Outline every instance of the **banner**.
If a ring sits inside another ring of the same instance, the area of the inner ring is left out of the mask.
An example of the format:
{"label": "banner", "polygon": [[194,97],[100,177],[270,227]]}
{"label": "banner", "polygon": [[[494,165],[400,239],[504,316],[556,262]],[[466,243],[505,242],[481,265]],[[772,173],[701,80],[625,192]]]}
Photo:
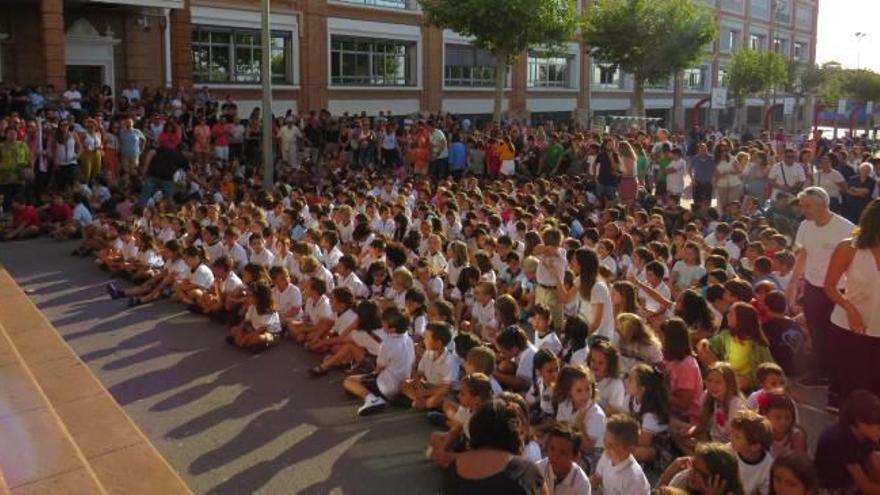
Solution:
{"label": "banner", "polygon": [[784,111],[784,115],[790,115],[794,113],[795,101],[795,97],[786,97],[783,103]]}
{"label": "banner", "polygon": [[846,99],[839,99],[838,103],[837,112],[839,114],[844,114],[846,113],[847,101]]}
{"label": "banner", "polygon": [[727,104],[727,88],[720,87],[716,87],[711,89],[711,108],[717,110],[726,108]]}

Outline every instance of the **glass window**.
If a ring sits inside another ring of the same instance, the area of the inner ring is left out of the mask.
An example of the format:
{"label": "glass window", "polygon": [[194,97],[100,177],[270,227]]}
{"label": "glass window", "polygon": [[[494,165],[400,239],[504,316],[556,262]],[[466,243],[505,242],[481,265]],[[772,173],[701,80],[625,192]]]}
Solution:
{"label": "glass window", "polygon": [[719,87],[727,87],[729,82],[728,79],[728,70],[725,68],[719,68],[718,73],[718,83]]}
{"label": "glass window", "polygon": [[334,34],[331,38],[331,84],[335,86],[416,86],[416,42],[410,41],[354,37]]}
{"label": "glass window", "polygon": [[574,57],[567,55],[559,55],[536,52],[529,52],[528,61],[528,73],[527,86],[531,88],[569,88],[573,86],[571,80],[571,74],[573,67]]}
{"label": "glass window", "polygon": [[773,52],[787,58],[788,54],[788,40],[781,38],[773,38]]}
{"label": "glass window", "polygon": [[451,87],[494,87],[496,70],[494,57],[487,51],[470,45],[460,44],[446,44],[445,51],[444,78],[444,85]]}
{"label": "glass window", "polygon": [[806,56],[806,44],[802,42],[795,42],[793,45],[793,56],[795,60],[804,60]]}
{"label": "glass window", "polygon": [[593,63],[592,84],[594,86],[609,88],[620,88],[621,80],[620,71],[611,64],[599,61]]}
{"label": "glass window", "polygon": [[722,0],[721,4],[723,9],[727,11],[738,13],[744,13],[744,0]]}
{"label": "glass window", "polygon": [[750,39],[749,46],[751,50],[762,50],[765,48],[764,44],[764,40],[765,36],[756,34],[751,34]]}
{"label": "glass window", "polygon": [[[203,26],[194,26],[192,35],[193,43],[193,74],[195,83],[233,83],[254,84],[261,82],[261,64],[262,50],[259,30]],[[271,39],[272,65],[271,64],[273,82],[284,84],[293,83],[292,60],[292,38],[289,32],[272,32]]]}
{"label": "glass window", "polygon": [[684,88],[692,90],[700,90],[704,89],[705,83],[705,72],[704,68],[701,67],[697,68],[689,68],[684,71]]}
{"label": "glass window", "polygon": [[775,16],[775,21],[782,23],[791,23],[791,15],[792,11],[791,6],[791,2],[788,0],[773,0],[773,9]]}
{"label": "glass window", "polygon": [[799,28],[808,29],[812,29],[813,19],[813,10],[811,6],[805,5],[798,5],[796,12],[796,24]]}
{"label": "glass window", "polygon": [[769,20],[769,16],[770,8],[769,4],[770,0],[751,0],[751,13],[752,17],[765,20]]}
{"label": "glass window", "polygon": [[736,29],[728,29],[728,35],[726,39],[722,38],[721,41],[721,51],[726,52],[734,51],[738,49],[740,45],[741,39],[741,34],[740,30]]}

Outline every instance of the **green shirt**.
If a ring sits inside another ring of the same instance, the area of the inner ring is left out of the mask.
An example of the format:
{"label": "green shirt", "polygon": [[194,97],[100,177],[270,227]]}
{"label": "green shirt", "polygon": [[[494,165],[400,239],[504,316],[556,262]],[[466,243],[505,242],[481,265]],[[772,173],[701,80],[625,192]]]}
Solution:
{"label": "green shirt", "polygon": [[663,182],[666,178],[666,171],[667,167],[672,161],[671,157],[667,157],[663,156],[665,157],[660,157],[657,161],[657,169],[658,167],[657,175],[657,179]]}
{"label": "green shirt", "polygon": [[561,158],[564,152],[564,149],[561,144],[555,143],[550,145],[546,148],[545,155],[545,163],[548,168],[554,168],[558,165]]}
{"label": "green shirt", "polygon": [[19,141],[13,144],[4,143],[0,145],[0,184],[20,184],[24,182],[24,177],[22,173],[30,164],[30,151],[28,147],[24,142]]}

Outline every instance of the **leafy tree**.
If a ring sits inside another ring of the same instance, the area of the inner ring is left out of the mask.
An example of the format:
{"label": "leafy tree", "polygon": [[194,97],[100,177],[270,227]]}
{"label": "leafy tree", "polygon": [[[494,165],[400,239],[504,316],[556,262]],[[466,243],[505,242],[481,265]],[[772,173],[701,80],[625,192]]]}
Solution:
{"label": "leafy tree", "polygon": [[859,102],[863,103],[880,100],[880,74],[864,69],[859,70],[847,70],[844,75],[843,88],[845,92]]}
{"label": "leafy tree", "polygon": [[646,83],[666,81],[674,73],[692,66],[706,54],[706,47],[717,38],[717,29],[713,11],[702,5],[696,5],[690,0],[603,0],[592,6],[583,29],[583,37],[593,50],[593,56],[620,68],[634,77],[633,107],[637,116],[644,116],[644,88]]}
{"label": "leafy tree", "polygon": [[835,62],[826,62],[819,68],[821,75],[821,83],[818,89],[818,97],[827,108],[836,108],[838,100],[844,96],[844,84],[845,74],[840,64]]}
{"label": "leafy tree", "polygon": [[763,93],[766,101],[770,90],[784,86],[790,82],[788,67],[784,58],[774,52],[742,49],[737,51],[732,55],[728,71],[728,88],[736,108],[735,121],[739,121],[739,115],[745,107],[745,101],[747,97]]}
{"label": "leafy tree", "polygon": [[541,46],[552,50],[575,38],[578,22],[576,0],[418,0],[429,24],[457,32],[462,35],[473,37],[475,46],[486,50],[494,56],[496,65],[495,74],[496,80],[494,114],[496,120],[500,120],[507,66],[514,63],[519,55],[530,47]]}

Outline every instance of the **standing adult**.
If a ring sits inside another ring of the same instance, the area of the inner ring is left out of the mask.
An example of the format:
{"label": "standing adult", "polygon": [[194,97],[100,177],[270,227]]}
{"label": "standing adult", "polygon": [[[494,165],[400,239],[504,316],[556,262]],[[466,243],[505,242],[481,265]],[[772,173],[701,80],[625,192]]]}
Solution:
{"label": "standing adult", "polygon": [[143,187],[138,204],[145,207],[156,191],[161,191],[164,199],[171,200],[173,195],[175,173],[181,169],[189,169],[189,164],[185,157],[175,148],[169,147],[160,147],[149,152],[145,158],[143,168],[145,173]]}
{"label": "standing adult", "polygon": [[[880,393],[880,379],[875,371],[877,357],[880,353],[880,256],[880,199],[874,199],[864,210],[855,236],[838,244],[831,258],[824,286],[825,293],[835,304],[831,316],[830,339],[840,345],[824,351],[844,358],[838,360],[830,378],[832,388],[836,389],[841,401],[845,400],[851,391],[861,388],[868,390],[876,394]],[[839,285],[843,274],[846,274],[845,289],[841,291]]]}
{"label": "standing adult", "polygon": [[25,170],[31,166],[31,154],[28,145],[19,139],[17,129],[10,127],[5,130],[5,140],[0,145],[0,194],[3,198],[3,208],[8,210],[14,197],[21,193],[25,180]]}
{"label": "standing adult", "polygon": [[846,191],[847,185],[846,180],[839,171],[832,168],[831,164],[831,160],[828,155],[824,155],[819,160],[819,168],[813,176],[812,181],[813,185],[821,188],[827,192],[830,198],[830,209],[836,213],[841,213],[842,199],[842,194]]}
{"label": "standing adult", "polygon": [[147,142],[146,138],[142,132],[134,127],[134,123],[132,117],[127,117],[122,120],[122,126],[119,133],[119,142],[120,164],[122,171],[130,175],[137,173],[139,169],[139,161]]}
{"label": "standing adult", "polygon": [[844,205],[844,216],[849,220],[854,222],[858,220],[862,212],[871,200],[871,196],[874,190],[877,180],[871,177],[873,167],[870,163],[866,162],[859,165],[856,175],[850,177],[846,191],[846,195]]}
{"label": "standing adult", "polygon": [[697,153],[691,158],[690,177],[693,184],[693,198],[695,203],[711,202],[713,194],[713,182],[717,165],[714,157],[708,153],[708,148],[705,143],[701,142],[697,146]]}
{"label": "standing adult", "polygon": [[432,120],[428,122],[428,129],[430,137],[431,160],[430,167],[430,174],[439,180],[445,179],[448,167],[448,153],[447,140],[443,131],[437,127],[435,122]]}
{"label": "standing adult", "polygon": [[614,140],[610,138],[606,138],[602,144],[602,148],[596,159],[597,169],[597,180],[596,195],[603,204],[608,201],[613,201],[617,199],[618,186],[620,174],[619,169],[619,156],[615,147]]}
{"label": "standing adult", "polygon": [[[798,196],[800,207],[805,219],[800,225],[795,238],[796,260],[792,279],[787,290],[789,300],[793,303],[798,280],[803,276],[804,284],[802,305],[808,329],[811,333],[815,359],[817,366],[813,366],[814,376],[807,377],[803,382],[804,385],[823,385],[830,375],[833,362],[834,354],[828,351],[827,338],[829,320],[834,304],[824,290],[826,274],[832,254],[840,241],[851,236],[854,226],[850,221],[830,211],[829,207],[830,199],[824,189],[817,187],[808,187]],[[829,393],[829,400],[834,399],[837,391],[832,389]]]}
{"label": "standing adult", "polygon": [[806,176],[803,168],[800,164],[796,163],[797,153],[794,149],[786,149],[783,156],[783,161],[775,164],[771,169],[768,175],[773,187],[771,195],[771,199],[775,199],[779,193],[786,193],[792,196],[797,194],[806,181]]}
{"label": "standing adult", "polygon": [[635,151],[629,141],[622,140],[618,146],[618,154],[620,158],[621,169],[621,173],[618,186],[620,198],[621,201],[626,204],[632,203],[636,199],[638,191],[638,184],[636,174],[636,163],[637,159]]}
{"label": "standing adult", "polygon": [[[735,159],[731,155],[731,145],[728,140],[723,139],[717,145],[715,151],[715,160],[717,165],[715,173],[716,177],[715,183],[717,190],[718,206],[720,211],[724,211],[725,207],[731,202],[740,200],[742,195],[742,185],[741,176],[743,164],[738,155]],[[745,152],[745,159],[748,160],[748,154]]]}
{"label": "standing adult", "polygon": [[298,144],[302,134],[299,128],[294,122],[293,117],[287,117],[285,121],[285,125],[280,128],[278,132],[278,136],[280,145],[281,159],[290,166],[295,167],[299,167]]}

